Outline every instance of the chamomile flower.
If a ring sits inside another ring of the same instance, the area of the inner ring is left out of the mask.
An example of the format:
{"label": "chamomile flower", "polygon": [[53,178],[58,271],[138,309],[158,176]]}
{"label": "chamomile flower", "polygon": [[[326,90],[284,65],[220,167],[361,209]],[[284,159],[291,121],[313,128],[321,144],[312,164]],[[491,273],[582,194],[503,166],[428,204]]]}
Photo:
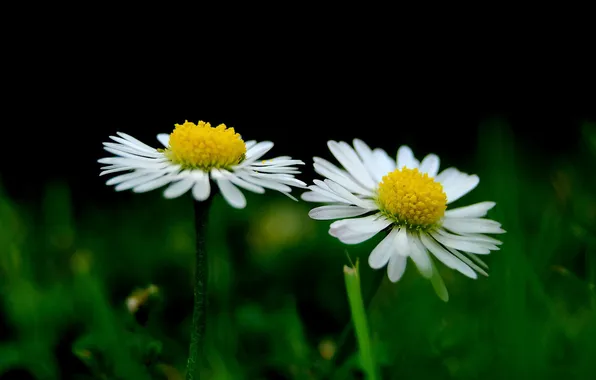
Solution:
{"label": "chamomile flower", "polygon": [[167,185],[163,193],[166,198],[176,198],[190,191],[196,201],[207,200],[212,192],[212,181],[216,184],[226,201],[234,208],[245,208],[246,198],[239,188],[258,193],[264,193],[266,188],[278,191],[295,200],[291,193],[291,186],[304,187],[305,183],[293,177],[300,172],[295,166],[305,163],[286,156],[267,160],[260,160],[274,145],[271,141],[260,142],[252,141],[244,142],[239,134],[232,128],[227,128],[223,123],[214,128],[208,123],[201,121],[196,124],[187,121],[182,124],[175,124],[175,128],[171,134],[158,134],[157,138],[164,148],[156,149],[124,133],[118,132],[116,136],[109,136],[114,142],[104,142],[104,149],[116,156],[99,159],[98,163],[105,164],[100,175],[104,175],[119,172],[127,172],[107,180],[106,185],[115,185],[115,191],[130,190],[139,193],[150,191]]}
{"label": "chamomile flower", "polygon": [[407,258],[411,259],[421,274],[430,280],[439,297],[447,302],[448,293],[435,265],[434,259],[474,280],[478,273],[486,275],[487,265],[476,255],[485,255],[498,248],[501,242],[485,234],[505,233],[498,222],[484,218],[488,211],[495,206],[495,202],[482,202],[460,208],[448,209],[448,205],[457,200],[475,188],[479,182],[478,176],[466,174],[452,167],[439,172],[439,157],[434,154],[427,155],[420,163],[408,146],[400,146],[395,161],[382,149],[372,149],[359,139],[355,139],[352,147],[345,142],[328,141],[328,147],[343,169],[322,158],[314,157],[314,170],[327,179],[316,180],[302,196],[303,200],[329,204],[312,209],[309,213],[311,218],[321,220],[339,219],[331,224],[329,233],[345,244],[358,244],[371,238],[381,231],[386,231],[387,235],[370,253],[368,263],[374,269],[387,268],[388,278],[393,282],[400,280],[406,268]]}

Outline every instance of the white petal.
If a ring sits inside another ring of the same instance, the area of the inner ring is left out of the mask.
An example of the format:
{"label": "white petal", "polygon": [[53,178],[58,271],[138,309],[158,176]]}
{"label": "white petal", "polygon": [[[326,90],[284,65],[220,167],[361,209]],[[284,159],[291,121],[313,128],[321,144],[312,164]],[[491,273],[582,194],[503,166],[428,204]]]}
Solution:
{"label": "white petal", "polygon": [[280,193],[286,196],[294,201],[298,202],[298,199],[292,195],[286,192],[282,192]]}
{"label": "white petal", "polygon": [[124,181],[115,186],[115,191],[121,191],[131,189],[141,184],[146,183],[163,176],[168,174],[161,172],[154,172],[144,176],[138,177]]}
{"label": "white petal", "polygon": [[356,244],[369,239],[391,224],[391,221],[378,214],[368,216],[359,218],[341,220],[331,223],[329,231],[330,235],[336,237],[341,241],[347,244]]}
{"label": "white petal", "polygon": [[371,215],[359,218],[345,219],[333,222],[330,226],[331,229],[345,229],[362,232],[373,232],[377,233],[392,223],[390,220],[378,213],[378,214]]}
{"label": "white petal", "polygon": [[99,176],[101,176],[118,172],[131,170],[130,168],[126,167],[111,166],[109,169],[105,169],[109,167],[103,167],[102,170],[104,171],[100,172]]}
{"label": "white petal", "polygon": [[145,176],[154,174],[154,172],[152,171],[135,171],[131,172],[114,177],[108,180],[105,184],[109,186],[118,184],[126,181]]}
{"label": "white petal", "polygon": [[248,150],[250,149],[257,143],[256,140],[248,140],[250,141],[246,141],[245,144],[246,149]]}
{"label": "white petal", "polygon": [[363,208],[372,209],[376,209],[377,207],[375,203],[368,200],[364,200],[357,197],[353,194],[340,185],[333,181],[327,179],[324,181],[332,191],[341,197],[349,201],[353,204]]}
{"label": "white petal", "polygon": [[174,178],[174,175],[167,174],[159,178],[157,178],[134,187],[133,192],[140,193],[147,192],[156,189],[165,185],[171,182]]}
{"label": "white petal", "polygon": [[447,204],[451,203],[460,198],[472,190],[478,185],[479,181],[479,177],[475,175],[469,175],[465,173],[457,172],[459,173],[452,174],[445,180],[442,183],[443,189],[447,197]]}
{"label": "white petal", "polygon": [[361,159],[352,146],[343,141],[338,142],[340,147],[346,156],[352,163],[357,165],[363,172],[363,177],[354,177],[361,181],[365,186],[369,188],[373,188],[376,184],[370,176],[369,172],[363,163]]}
{"label": "white petal", "polygon": [[468,266],[450,253],[433,239],[424,233],[420,233],[420,239],[426,248],[439,260],[448,267],[454,269],[467,276],[471,278],[476,279],[477,277],[476,273]]}
{"label": "white petal", "polygon": [[431,177],[435,177],[437,174],[439,169],[440,163],[439,157],[434,154],[429,154],[424,158],[420,164],[419,170],[423,173],[427,173]]}
{"label": "white petal", "polygon": [[370,254],[368,258],[368,262],[370,267],[374,269],[379,269],[385,266],[388,262],[390,258],[395,252],[395,243],[394,245],[395,237],[400,229],[394,227],[389,233],[373,250]]}
{"label": "white petal", "polygon": [[500,226],[500,224],[491,220],[479,218],[445,218],[443,222],[442,226],[447,229],[459,234],[472,233],[489,233],[496,234],[505,232]]}
{"label": "white petal", "polygon": [[120,165],[105,165],[100,167],[100,170],[104,171],[107,170],[122,168]]}
{"label": "white petal", "polygon": [[98,160],[98,163],[115,165],[127,167],[130,169],[161,169],[171,167],[176,167],[172,164],[166,160],[146,158],[140,157],[133,159],[134,158],[114,157],[101,158],[103,159]]}
{"label": "white petal", "polygon": [[398,233],[395,240],[395,245],[397,254],[398,254],[405,257],[409,256],[410,252],[410,246],[408,242],[408,237],[406,228],[401,228]]}
{"label": "white petal", "polygon": [[164,147],[168,148],[169,147],[169,143],[170,135],[171,134],[161,133],[157,135],[158,142],[159,141]]}
{"label": "white petal", "polygon": [[227,178],[230,181],[234,184],[240,187],[245,189],[259,194],[263,194],[265,192],[264,188],[255,184],[249,182],[235,175],[233,175]]}
{"label": "white petal", "polygon": [[357,138],[353,140],[353,144],[355,149],[357,153],[360,157],[363,162],[365,162],[369,160],[374,160],[374,158],[372,150],[365,142],[360,139]]}
{"label": "white petal", "polygon": [[254,162],[250,164],[251,169],[260,171],[268,169],[280,169],[284,168],[287,170],[299,170],[294,165],[304,165],[304,161],[289,158],[287,159],[281,159],[280,157],[264,161],[260,161]]}
{"label": "white petal", "polygon": [[118,142],[118,143],[134,149],[141,150],[145,152],[152,153],[156,152],[156,149],[149,146],[143,143],[140,143],[132,142],[121,137],[113,136],[109,136],[111,140]]}
{"label": "white petal", "polygon": [[418,237],[408,231],[408,241],[410,245],[410,257],[423,277],[428,278],[432,277],[432,264],[431,259],[426,249],[421,242]]}
{"label": "white petal", "polygon": [[282,183],[280,183],[274,180],[270,180],[256,177],[253,173],[243,173],[238,177],[255,185],[262,187],[267,188],[278,191],[284,193],[289,193],[292,189],[288,186]]}
{"label": "white petal", "polygon": [[[450,249],[449,247],[446,247],[450,253],[451,253],[474,270],[479,273],[485,276],[488,276],[488,273],[481,268],[473,262],[467,257],[458,251],[454,249]],[[473,254],[470,255],[473,256]]]}
{"label": "white petal", "polygon": [[389,279],[392,282],[397,282],[402,276],[405,271],[407,262],[407,256],[399,255],[394,254],[390,257],[387,270]]}
{"label": "white petal", "polygon": [[377,183],[381,181],[382,177],[385,173],[380,172],[376,157],[370,147],[360,139],[354,139],[353,144],[355,149],[363,163],[363,164],[368,171],[372,178]]}
{"label": "white petal", "polygon": [[[500,245],[503,244],[502,241],[493,238],[489,236],[477,233],[478,234],[471,233],[467,233],[465,234],[461,234],[461,236],[466,238],[467,239],[480,242],[484,242],[496,245]],[[438,231],[441,232],[441,230]]]}
{"label": "white petal", "polygon": [[280,184],[302,188],[307,188],[305,183],[303,181],[299,180],[290,174],[276,173],[260,173],[243,169],[233,172],[237,175],[247,179],[257,178],[262,179],[266,181],[274,182]]}
{"label": "white petal", "polygon": [[278,173],[256,173],[257,176],[261,178],[274,180],[291,186],[298,187],[306,189],[307,187],[306,183],[296,178],[294,174]]}
{"label": "white petal", "polygon": [[122,138],[138,146],[144,147],[148,149],[153,149],[151,150],[155,151],[155,149],[137,139],[125,133],[119,132],[116,133]]}
{"label": "white petal", "polygon": [[358,184],[348,173],[343,172],[332,164],[325,160],[317,157],[314,157],[315,164],[313,165],[315,172],[329,179],[334,181],[353,193],[371,196],[372,192]]}
{"label": "white petal", "polygon": [[454,239],[466,241],[470,241],[478,244],[483,245],[491,250],[499,250],[498,245],[502,244],[502,242],[485,235],[479,234],[453,234],[449,232],[443,228],[436,229],[436,232],[441,235],[447,236]]}
{"label": "white petal", "polygon": [[239,209],[243,209],[246,205],[246,199],[242,192],[235,186],[229,181],[224,179],[216,179],[217,184],[225,200],[233,207]]}
{"label": "white petal", "polygon": [[445,302],[448,302],[449,298],[448,292],[446,288],[442,278],[439,272],[434,263],[432,263],[433,268],[432,269],[432,276],[430,279],[432,285],[438,297]]}
{"label": "white petal", "polygon": [[299,170],[292,167],[281,166],[281,167],[270,166],[268,167],[255,167],[254,164],[249,167],[253,170],[260,173],[271,173],[292,174],[300,174]]}
{"label": "white petal", "polygon": [[247,164],[256,161],[269,151],[274,146],[273,142],[269,141],[264,141],[256,144],[249,149],[247,149],[245,163]]}
{"label": "white petal", "polygon": [[[164,158],[143,157],[136,155],[122,154],[122,156],[116,157],[111,157],[101,158],[96,162],[104,164],[129,165],[131,163],[159,163],[168,161]],[[104,149],[109,150],[105,146]]]}
{"label": "white petal", "polygon": [[254,168],[261,167],[280,167],[296,165],[304,165],[303,160],[293,159],[287,156],[285,157],[277,157],[269,159],[262,161],[253,162],[250,166]]}
{"label": "white petal", "polygon": [[438,241],[438,242],[447,247],[449,247],[467,252],[475,253],[480,254],[489,254],[492,248],[497,249],[497,247],[493,245],[489,246],[478,242],[463,240],[465,239],[458,239],[455,235],[439,234],[434,232],[430,234]]}
{"label": "white petal", "polygon": [[457,176],[461,173],[460,171],[455,168],[451,167],[445,169],[436,176],[435,175],[435,180],[440,183],[443,184],[451,179],[452,177]]}
{"label": "white petal", "polygon": [[308,187],[311,191],[317,194],[321,197],[331,198],[333,202],[336,202],[348,204],[352,204],[351,202],[341,197],[330,190],[324,188],[319,185],[312,185]]}
{"label": "white petal", "polygon": [[[161,158],[159,154],[155,155],[150,155],[149,153],[137,152],[130,152],[126,151],[125,152],[126,148],[118,149],[107,146],[104,146],[104,150],[116,155],[116,156],[128,158],[145,160],[146,159],[150,159],[152,160],[156,158]],[[107,142],[103,145],[108,144]]]}
{"label": "white petal", "polygon": [[468,253],[467,256],[479,266],[483,268],[484,269],[488,270],[489,268],[487,264],[477,256],[478,255]]}
{"label": "white petal", "polygon": [[369,189],[373,189],[376,184],[370,177],[367,170],[364,166],[359,158],[352,148],[344,142],[343,144],[335,141],[329,141],[327,144],[331,152],[347,171],[347,172],[351,174],[354,179],[363,186]]}
{"label": "white petal", "polygon": [[418,168],[419,164],[418,160],[416,160],[412,151],[408,146],[404,145],[398,149],[397,156],[397,169],[401,169],[405,166],[406,168],[413,169]]}
{"label": "white petal", "polygon": [[170,184],[167,189],[163,192],[165,198],[171,199],[172,198],[176,198],[184,194],[192,188],[195,182],[189,175],[177,182]]}
{"label": "white petal", "polygon": [[163,154],[156,151],[148,152],[144,149],[140,149],[137,147],[130,147],[126,145],[107,142],[103,142],[104,147],[114,149],[112,150],[105,149],[119,156],[121,152],[132,154],[136,157],[137,156],[141,156],[153,158],[162,158]]}
{"label": "white petal", "polygon": [[370,211],[356,206],[332,205],[322,206],[310,210],[308,215],[313,219],[318,220],[326,220],[342,218],[347,218],[362,215]]}
{"label": "white petal", "polygon": [[291,159],[291,156],[280,156],[273,158],[268,161],[283,160],[287,160]]}
{"label": "white petal", "polygon": [[489,210],[493,208],[497,204],[494,202],[482,202],[463,207],[456,208],[445,211],[445,217],[452,218],[479,218],[485,216]]}
{"label": "white petal", "polygon": [[379,148],[373,149],[373,154],[375,158],[376,162],[375,171],[375,178],[377,183],[381,181],[384,176],[389,173],[396,169],[396,163],[387,153],[387,152]]}
{"label": "white petal", "polygon": [[329,234],[334,237],[338,238],[342,243],[347,244],[358,244],[370,239],[378,233],[373,231],[364,232],[356,231],[341,229],[330,229]]}
{"label": "white petal", "polygon": [[203,201],[207,199],[210,195],[211,191],[211,187],[208,174],[202,171],[198,170],[194,170],[191,174],[191,176],[194,180],[194,185],[192,189],[192,193],[195,200],[199,201]]}
{"label": "white petal", "polygon": [[305,201],[311,202],[326,203],[331,203],[336,202],[334,199],[313,191],[308,191],[301,194],[301,199]]}

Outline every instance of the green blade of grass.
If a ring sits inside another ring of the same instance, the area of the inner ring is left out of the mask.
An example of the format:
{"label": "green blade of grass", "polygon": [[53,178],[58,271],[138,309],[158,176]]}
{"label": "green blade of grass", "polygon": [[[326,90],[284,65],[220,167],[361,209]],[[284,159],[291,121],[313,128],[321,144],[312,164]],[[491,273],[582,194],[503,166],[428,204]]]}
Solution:
{"label": "green blade of grass", "polygon": [[362,368],[368,380],[372,380],[377,379],[376,373],[375,362],[373,355],[370,338],[367,319],[361,292],[358,259],[353,267],[344,266],[344,277],[353,323],[355,330],[358,343],[360,360]]}

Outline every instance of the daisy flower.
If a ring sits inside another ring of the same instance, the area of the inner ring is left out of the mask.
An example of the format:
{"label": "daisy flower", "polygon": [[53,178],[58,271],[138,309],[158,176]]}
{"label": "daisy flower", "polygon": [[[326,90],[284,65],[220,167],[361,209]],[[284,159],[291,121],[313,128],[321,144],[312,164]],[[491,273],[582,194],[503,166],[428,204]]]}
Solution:
{"label": "daisy flower", "polygon": [[434,154],[427,155],[420,163],[408,146],[400,146],[395,161],[382,149],[372,149],[359,139],[355,139],[352,147],[345,142],[328,141],[328,147],[343,169],[322,158],[314,157],[314,170],[327,179],[316,180],[302,196],[303,200],[329,204],[311,209],[309,217],[319,220],[341,219],[331,223],[329,233],[345,244],[358,244],[371,238],[383,230],[388,233],[369,255],[368,262],[373,269],[387,268],[388,278],[393,282],[397,282],[405,271],[408,257],[412,260],[421,275],[429,279],[440,298],[447,301],[448,293],[433,260],[435,259],[470,278],[477,279],[477,272],[486,276],[487,265],[476,255],[485,255],[498,248],[500,241],[486,235],[504,233],[499,223],[484,217],[491,208],[495,206],[495,202],[482,202],[460,208],[448,209],[448,205],[474,189],[479,183],[479,176],[466,174],[452,167],[439,172],[439,157]]}
{"label": "daisy flower", "polygon": [[235,208],[245,208],[246,198],[239,188],[262,194],[266,188],[276,190],[295,200],[290,194],[291,186],[305,187],[305,183],[293,177],[300,172],[295,166],[304,163],[286,156],[267,160],[259,160],[274,146],[272,142],[243,141],[240,135],[232,128],[227,128],[223,123],[214,128],[208,123],[201,121],[196,124],[187,121],[182,124],[175,124],[175,128],[171,134],[158,134],[157,139],[164,147],[160,149],[154,148],[124,133],[118,132],[116,136],[109,136],[115,142],[104,142],[104,149],[116,156],[99,159],[98,163],[105,164],[100,175],[104,175],[119,172],[126,172],[108,180],[106,185],[115,185],[115,191],[130,190],[140,193],[156,189],[168,185],[163,193],[166,198],[176,198],[191,190],[194,200],[201,201],[207,200],[212,192],[211,181],[215,183],[228,203]]}
{"label": "daisy flower", "polygon": [[293,176],[299,172],[295,166],[304,163],[286,156],[267,160],[260,160],[273,146],[272,142],[244,141],[234,128],[227,128],[223,123],[214,128],[208,123],[201,121],[196,124],[186,121],[182,124],[176,124],[172,134],[158,134],[157,138],[164,148],[156,149],[124,133],[118,132],[116,136],[110,136],[113,142],[104,142],[104,149],[116,156],[99,159],[99,163],[107,165],[101,168],[100,176],[115,173],[120,173],[107,181],[107,185],[114,185],[116,191],[130,190],[139,193],[150,191],[167,185],[163,193],[166,198],[176,198],[190,191],[194,199],[196,243],[194,301],[187,371],[187,378],[199,377],[200,365],[204,355],[203,351],[207,310],[208,259],[205,235],[210,205],[213,198],[212,182],[216,185],[226,201],[234,208],[245,208],[246,198],[239,188],[263,194],[266,188],[278,191],[296,200],[290,193],[293,186],[303,188],[307,185]]}

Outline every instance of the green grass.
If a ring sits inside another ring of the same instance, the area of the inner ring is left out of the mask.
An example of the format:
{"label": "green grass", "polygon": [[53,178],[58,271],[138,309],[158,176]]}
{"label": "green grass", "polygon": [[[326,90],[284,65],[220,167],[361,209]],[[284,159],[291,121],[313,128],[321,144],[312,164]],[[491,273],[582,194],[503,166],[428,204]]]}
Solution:
{"label": "green grass", "polygon": [[[596,127],[587,123],[574,154],[538,156],[528,146],[520,146],[507,126],[495,120],[482,126],[477,148],[461,170],[480,174],[480,186],[454,206],[491,199],[498,203],[488,216],[499,221],[508,232],[502,236],[503,246],[487,258],[490,277],[471,280],[439,265],[451,298],[446,304],[435,295],[431,285],[409,265],[403,279],[395,285],[385,279],[368,309],[372,348],[381,379],[526,379],[590,379],[596,372],[596,176]],[[192,201],[188,198],[164,200],[158,192],[134,195],[131,202],[108,209],[96,209],[92,198],[83,210],[73,210],[67,186],[49,183],[41,208],[15,203],[0,193],[0,374],[10,375],[24,369],[39,379],[183,379],[191,325],[194,246]],[[249,195],[246,210],[232,210],[220,197],[214,200],[208,232],[210,278],[204,379],[357,379],[360,375],[357,345],[352,345],[345,361],[336,363],[330,358],[351,315],[343,277],[343,266],[349,264],[345,252],[364,263],[380,236],[357,246],[345,246],[327,234],[329,223],[310,220],[307,213],[311,205],[268,192],[265,196]],[[133,316],[126,307],[126,298],[137,289],[145,289],[153,283],[157,289]],[[368,265],[360,265],[362,286],[366,288],[375,277]]]}

